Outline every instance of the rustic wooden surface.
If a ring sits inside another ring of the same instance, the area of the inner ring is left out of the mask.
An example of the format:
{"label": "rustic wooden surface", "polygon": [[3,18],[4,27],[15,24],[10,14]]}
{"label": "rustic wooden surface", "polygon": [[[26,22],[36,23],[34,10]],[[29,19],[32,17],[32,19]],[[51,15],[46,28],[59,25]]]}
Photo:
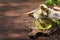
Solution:
{"label": "rustic wooden surface", "polygon": [[[30,31],[29,28],[30,27],[34,26],[33,25],[33,18],[27,15],[26,15],[23,13],[26,13],[37,8],[39,5],[39,4],[44,3],[44,0],[0,0],[0,40],[32,40],[28,38],[30,37],[27,35]],[[37,39],[34,40],[60,40],[60,34],[55,34],[50,37],[46,37],[42,36]],[[25,15],[20,15],[23,14]],[[56,37],[55,38],[55,36],[56,36]]]}

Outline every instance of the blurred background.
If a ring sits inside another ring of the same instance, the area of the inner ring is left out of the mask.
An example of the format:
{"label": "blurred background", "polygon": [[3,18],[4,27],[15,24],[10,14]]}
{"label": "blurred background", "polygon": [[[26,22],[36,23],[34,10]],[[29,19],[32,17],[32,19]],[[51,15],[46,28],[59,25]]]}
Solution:
{"label": "blurred background", "polygon": [[[45,2],[45,0],[0,0],[0,40],[31,40],[31,39],[29,39],[28,35],[27,35],[30,31],[29,27],[31,27],[34,26],[33,21],[34,19],[32,17],[29,17],[28,15],[25,15],[25,13],[29,12],[30,11],[34,10],[35,9],[38,8],[40,4]],[[35,40],[55,40],[55,38],[49,38],[49,37],[41,37]],[[57,37],[58,40],[60,40],[59,38],[60,38],[60,36]],[[23,14],[23,15],[20,14]],[[24,16],[23,15],[24,15]]]}

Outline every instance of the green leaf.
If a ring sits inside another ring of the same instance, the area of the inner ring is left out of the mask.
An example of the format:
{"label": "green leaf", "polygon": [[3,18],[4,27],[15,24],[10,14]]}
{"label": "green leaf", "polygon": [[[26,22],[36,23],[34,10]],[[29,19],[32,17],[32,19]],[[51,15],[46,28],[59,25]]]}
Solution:
{"label": "green leaf", "polygon": [[46,4],[48,5],[46,6],[55,6],[56,5],[54,1],[52,0],[47,0]]}
{"label": "green leaf", "polygon": [[56,2],[60,4],[60,0],[56,0],[58,1]]}

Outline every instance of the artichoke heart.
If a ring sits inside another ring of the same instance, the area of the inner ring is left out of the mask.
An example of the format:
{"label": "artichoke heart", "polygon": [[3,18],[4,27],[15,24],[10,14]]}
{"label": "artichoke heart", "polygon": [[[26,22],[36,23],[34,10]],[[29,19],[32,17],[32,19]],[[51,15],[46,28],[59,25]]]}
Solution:
{"label": "artichoke heart", "polygon": [[46,21],[40,20],[40,22],[36,19],[34,23],[37,28],[38,26],[38,29],[46,30],[51,28],[52,27],[51,23],[46,23]]}

